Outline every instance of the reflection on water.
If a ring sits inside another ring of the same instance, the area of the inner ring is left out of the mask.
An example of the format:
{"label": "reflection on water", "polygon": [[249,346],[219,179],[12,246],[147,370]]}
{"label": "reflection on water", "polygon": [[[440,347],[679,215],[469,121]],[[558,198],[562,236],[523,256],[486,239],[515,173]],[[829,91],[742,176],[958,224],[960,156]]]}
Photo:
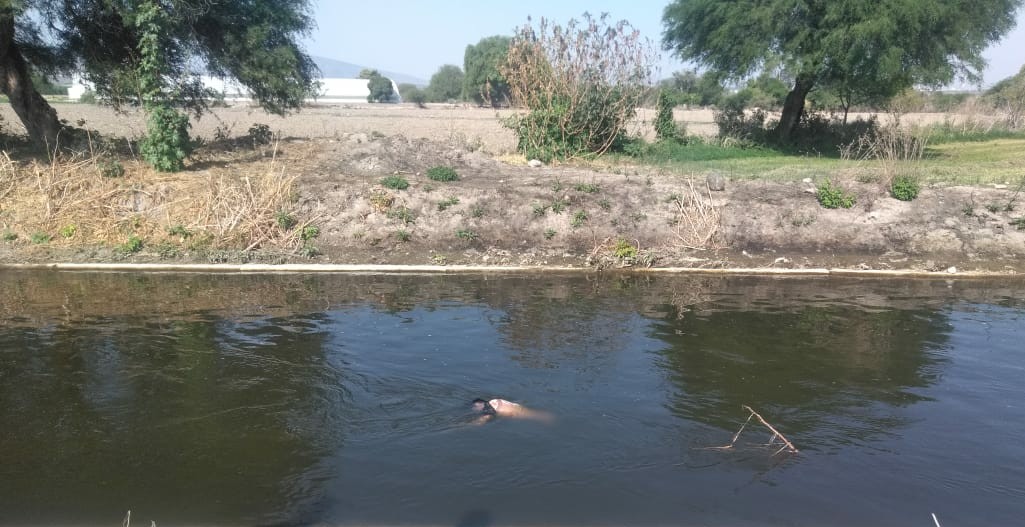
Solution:
{"label": "reflection on water", "polygon": [[[928,525],[930,511],[953,525],[1010,525],[1025,515],[1025,396],[1018,386],[1025,373],[1025,357],[1020,348],[1024,292],[1016,283],[604,276],[300,276],[72,274],[0,271],[0,524],[116,524],[129,508],[138,522],[230,524],[607,525]],[[477,396],[509,398],[556,414],[551,424],[503,420],[473,427],[468,402]],[[751,404],[801,448],[800,455],[773,457],[756,443],[768,439],[763,430],[749,429],[733,452],[705,448],[727,443],[745,417],[742,404]]]}

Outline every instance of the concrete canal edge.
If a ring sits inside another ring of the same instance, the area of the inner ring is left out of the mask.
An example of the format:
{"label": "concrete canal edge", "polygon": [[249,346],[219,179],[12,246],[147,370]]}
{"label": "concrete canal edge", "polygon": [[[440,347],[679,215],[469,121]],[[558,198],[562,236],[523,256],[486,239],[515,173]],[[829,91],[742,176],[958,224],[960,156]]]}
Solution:
{"label": "concrete canal edge", "polygon": [[910,270],[869,270],[834,268],[783,269],[779,268],[701,268],[676,267],[654,268],[626,268],[600,271],[589,267],[547,266],[425,265],[347,264],[160,264],[134,263],[52,263],[0,264],[0,270],[46,270],[79,271],[237,273],[265,274],[284,273],[392,273],[437,274],[475,273],[608,273],[662,274],[681,275],[731,275],[877,277],[924,278],[958,279],[963,278],[1019,278],[1025,276],[1014,272],[946,271],[933,272]]}

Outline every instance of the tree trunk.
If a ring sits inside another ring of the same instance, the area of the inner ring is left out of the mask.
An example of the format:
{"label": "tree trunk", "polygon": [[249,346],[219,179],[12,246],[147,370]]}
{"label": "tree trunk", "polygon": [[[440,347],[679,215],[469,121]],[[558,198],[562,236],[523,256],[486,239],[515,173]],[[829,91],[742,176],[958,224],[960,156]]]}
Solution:
{"label": "tree trunk", "polygon": [[56,146],[59,132],[62,128],[55,111],[33,86],[26,63],[14,40],[15,32],[13,7],[0,7],[0,91],[9,98],[12,107],[25,127],[31,140],[38,145],[50,150]]}
{"label": "tree trunk", "polygon": [[794,87],[786,96],[780,120],[775,130],[777,137],[784,142],[789,142],[792,134],[799,124],[804,111],[805,101],[808,94],[814,86],[814,79],[811,75],[802,74],[797,76]]}

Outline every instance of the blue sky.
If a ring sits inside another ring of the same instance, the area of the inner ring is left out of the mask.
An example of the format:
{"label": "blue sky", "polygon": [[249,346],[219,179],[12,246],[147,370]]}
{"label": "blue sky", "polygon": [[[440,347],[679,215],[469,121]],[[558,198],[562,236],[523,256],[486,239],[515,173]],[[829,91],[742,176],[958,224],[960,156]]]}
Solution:
{"label": "blue sky", "polygon": [[[627,19],[661,51],[661,14],[669,0],[600,1],[596,0],[521,0],[517,1],[455,0],[414,1],[408,0],[363,1],[343,0],[314,0],[314,14],[318,25],[306,45],[311,54],[381,69],[409,74],[427,80],[442,64],[455,64],[461,66],[465,47],[485,37],[498,34],[511,35],[515,27],[525,24],[528,16],[544,17],[563,23],[587,11],[596,15],[607,11],[614,20]],[[1018,27],[1002,41],[985,52],[989,67],[983,76],[985,86],[1017,72],[1025,61],[1025,9],[1018,15]],[[659,68],[662,78],[687,66],[664,51]]]}

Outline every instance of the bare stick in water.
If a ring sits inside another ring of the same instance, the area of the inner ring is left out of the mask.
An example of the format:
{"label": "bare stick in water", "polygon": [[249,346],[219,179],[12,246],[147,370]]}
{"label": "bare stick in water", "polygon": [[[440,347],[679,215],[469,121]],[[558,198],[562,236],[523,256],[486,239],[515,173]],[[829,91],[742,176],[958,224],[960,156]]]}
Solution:
{"label": "bare stick in water", "polygon": [[931,515],[934,521],[936,527],[941,527],[941,526],[935,513],[931,513]]}
{"label": "bare stick in water", "polygon": [[130,527],[130,518],[131,512],[132,511],[128,510],[124,519],[123,518],[122,527]]}
{"label": "bare stick in water", "polygon": [[780,432],[749,406],[741,406],[749,412],[749,416],[732,438],[730,443],[726,445],[717,447],[709,447],[713,449],[723,450],[732,449],[743,431],[752,418],[755,418],[772,433],[768,443],[764,446],[772,446],[778,438],[783,443],[782,447],[772,454],[774,456],[785,451],[796,454],[799,450]]}

